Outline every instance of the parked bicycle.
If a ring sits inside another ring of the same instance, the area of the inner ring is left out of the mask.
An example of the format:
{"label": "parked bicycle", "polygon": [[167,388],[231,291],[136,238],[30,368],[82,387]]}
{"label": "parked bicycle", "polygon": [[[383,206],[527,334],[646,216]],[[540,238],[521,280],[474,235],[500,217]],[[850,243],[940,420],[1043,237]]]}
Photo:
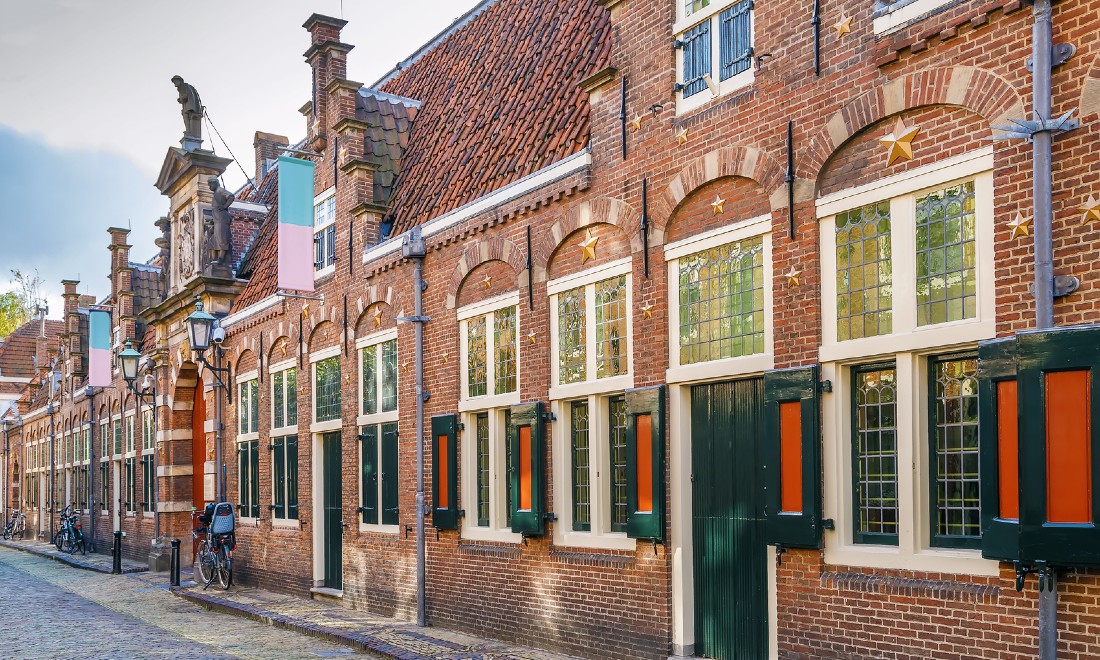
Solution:
{"label": "parked bicycle", "polygon": [[61,525],[55,537],[55,544],[59,551],[63,551],[74,554],[78,549],[82,555],[86,553],[86,546],[79,517],[73,510],[71,505],[67,505],[60,513]]}
{"label": "parked bicycle", "polygon": [[26,515],[19,510],[14,510],[3,531],[3,536],[4,540],[14,539],[21,540],[24,538],[26,523]]}
{"label": "parked bicycle", "polygon": [[232,552],[235,547],[235,516],[232,504],[225,502],[214,504],[208,504],[203,513],[193,513],[198,524],[192,532],[193,536],[198,542],[198,564],[200,577],[204,583],[204,590],[208,588],[216,578],[221,587],[226,590],[232,585]]}

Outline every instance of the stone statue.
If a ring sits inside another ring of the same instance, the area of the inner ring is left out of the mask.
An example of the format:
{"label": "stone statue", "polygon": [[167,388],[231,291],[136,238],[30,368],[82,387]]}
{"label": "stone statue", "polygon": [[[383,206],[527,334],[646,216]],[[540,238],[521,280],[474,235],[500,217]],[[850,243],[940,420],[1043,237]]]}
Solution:
{"label": "stone statue", "polygon": [[184,134],[181,143],[187,150],[197,149],[201,144],[201,122],[203,115],[203,106],[197,90],[191,85],[186,83],[183,78],[177,75],[171,79],[178,92],[178,103],[182,105],[181,112],[184,124]]}
{"label": "stone statue", "polygon": [[154,223],[161,231],[162,235],[155,240],[155,244],[160,250],[159,255],[160,259],[161,275],[164,291],[168,291],[172,285],[170,268],[171,254],[171,225],[169,219],[165,216],[163,216]]}
{"label": "stone statue", "polygon": [[187,281],[194,272],[195,244],[193,219],[189,213],[184,213],[179,218],[177,236],[177,258],[178,278],[177,282],[182,283]]}
{"label": "stone statue", "polygon": [[209,260],[206,264],[212,269],[217,268],[223,272],[228,270],[232,247],[230,227],[231,222],[230,207],[235,200],[235,196],[231,192],[220,186],[217,176],[210,176],[207,183],[213,194],[212,216],[204,220],[205,247]]}

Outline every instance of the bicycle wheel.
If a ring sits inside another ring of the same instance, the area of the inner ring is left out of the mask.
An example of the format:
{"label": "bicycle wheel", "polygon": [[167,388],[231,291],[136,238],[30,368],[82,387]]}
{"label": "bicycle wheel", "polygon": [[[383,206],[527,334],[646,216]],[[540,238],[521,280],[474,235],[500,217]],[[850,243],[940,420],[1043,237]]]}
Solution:
{"label": "bicycle wheel", "polygon": [[13,533],[12,536],[13,539],[22,540],[24,539],[25,531],[25,524],[20,524]]}
{"label": "bicycle wheel", "polygon": [[65,529],[63,528],[56,533],[54,541],[58,551],[61,551],[63,548],[67,534],[65,534]]}
{"label": "bicycle wheel", "polygon": [[217,571],[219,584],[223,589],[228,590],[232,583],[232,574],[231,557],[228,550],[224,544],[218,549],[217,562]]}
{"label": "bicycle wheel", "polygon": [[209,585],[214,578],[215,566],[215,557],[205,544],[200,547],[198,560],[199,570],[200,577],[205,585]]}

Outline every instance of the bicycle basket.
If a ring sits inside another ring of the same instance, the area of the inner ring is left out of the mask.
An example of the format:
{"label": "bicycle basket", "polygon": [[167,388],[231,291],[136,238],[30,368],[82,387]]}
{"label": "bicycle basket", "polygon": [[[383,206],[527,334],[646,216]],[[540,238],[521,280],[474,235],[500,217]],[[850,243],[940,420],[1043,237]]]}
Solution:
{"label": "bicycle basket", "polygon": [[213,520],[210,527],[211,534],[228,534],[234,532],[235,528],[235,518],[233,505],[227,502],[217,503],[214,509]]}

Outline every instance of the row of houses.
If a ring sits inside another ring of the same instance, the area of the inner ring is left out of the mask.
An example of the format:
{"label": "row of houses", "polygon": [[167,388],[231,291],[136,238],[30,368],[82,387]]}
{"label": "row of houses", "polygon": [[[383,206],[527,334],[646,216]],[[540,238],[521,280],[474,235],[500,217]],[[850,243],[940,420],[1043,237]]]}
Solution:
{"label": "row of houses", "polygon": [[[1096,524],[1100,453],[1093,425],[1097,306],[1094,254],[1100,242],[1100,50],[1097,0],[1065,0],[1052,11],[1057,56],[1052,67],[1052,117],[1076,110],[1053,138],[1050,196],[1032,174],[1044,139],[992,140],[1039,109],[1029,73],[1034,14],[1016,0],[755,5],[749,0],[486,0],[372,85],[350,80],[341,20],[314,14],[305,23],[311,79],[300,138],[255,133],[256,173],[231,204],[231,251],[223,257],[205,231],[219,204],[207,182],[232,163],[186,138],[168,150],[157,185],[169,200],[157,258],[131,263],[126,230],[109,229],[112,294],[84,301],[67,280],[63,327],[34,326],[41,358],[5,421],[5,506],[28,509],[34,528],[49,536],[51,507],[77,506],[100,544],[124,530],[127,554],[163,563],[165,538],[188,538],[193,510],[223,496],[238,507],[237,579],[244,583],[587,657],[1034,657],[1046,643],[1067,659],[1100,656]],[[314,292],[279,290],[279,189],[287,156],[314,162]],[[87,387],[87,310],[111,310],[115,379],[111,387]],[[196,299],[217,318],[225,340],[198,354],[187,336]],[[129,343],[143,354],[148,379],[125,383],[116,357]],[[1056,639],[1040,634],[1039,604],[1054,600]]]}

